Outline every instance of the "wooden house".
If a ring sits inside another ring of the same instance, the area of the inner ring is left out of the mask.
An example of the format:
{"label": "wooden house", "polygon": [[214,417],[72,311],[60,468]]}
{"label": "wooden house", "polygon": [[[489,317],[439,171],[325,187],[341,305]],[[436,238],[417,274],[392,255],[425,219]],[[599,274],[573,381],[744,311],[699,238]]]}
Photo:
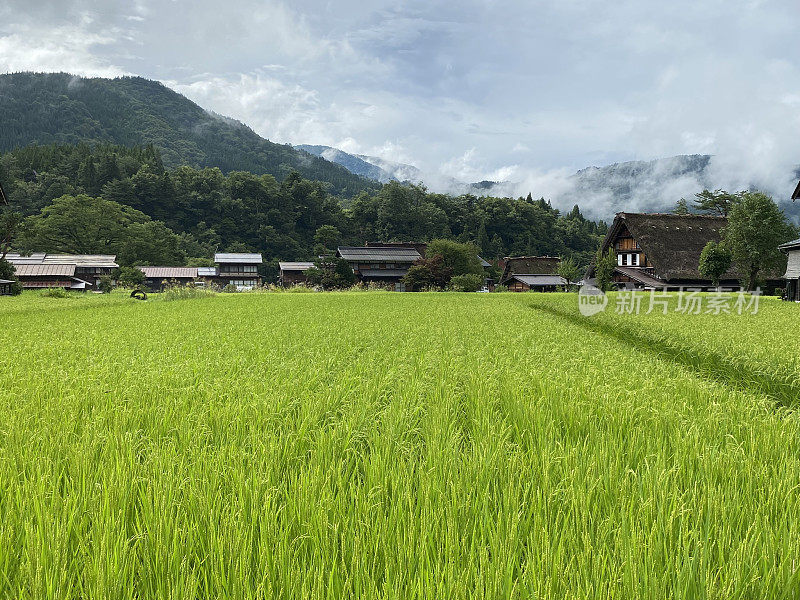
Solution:
{"label": "wooden house", "polygon": [[313,262],[298,262],[280,261],[279,266],[280,271],[279,280],[280,286],[289,287],[297,285],[303,285],[308,281],[305,272],[315,266]]}
{"label": "wooden house", "polygon": [[217,265],[217,273],[215,277],[215,282],[222,287],[232,285],[241,290],[249,290],[259,285],[260,279],[257,268],[264,262],[260,253],[216,253],[213,260]]}
{"label": "wooden house", "polygon": [[521,292],[526,291],[540,291],[547,292],[556,291],[559,286],[566,285],[566,281],[557,274],[560,261],[560,257],[544,256],[520,256],[516,257],[505,257],[502,262],[503,266],[503,273],[499,283],[508,287],[509,291]]}
{"label": "wooden house", "polygon": [[169,287],[191,285],[198,279],[198,267],[174,267],[152,266],[140,266],[139,269],[145,274],[145,284],[147,288],[153,291],[161,291]]}
{"label": "wooden house", "polygon": [[350,265],[358,279],[362,282],[376,282],[388,284],[401,284],[401,280],[408,271],[412,264],[422,257],[416,248],[412,246],[367,246],[363,247],[338,247],[337,256],[346,260]]}
{"label": "wooden house", "polygon": [[[115,255],[80,255],[54,254],[40,252],[25,256],[15,253],[10,253],[6,256],[6,260],[15,266],[18,275],[24,287],[69,287],[65,284],[61,285],[67,280],[53,279],[48,279],[52,273],[70,273],[69,277],[74,280],[68,289],[85,289],[89,287],[96,289],[101,277],[106,276],[111,276],[118,266]],[[19,266],[34,266],[35,264],[43,268],[37,268],[24,269],[26,276],[20,275]],[[47,281],[51,281],[52,285],[44,285]],[[60,274],[55,277],[64,277],[67,275]]]}
{"label": "wooden house", "polygon": [[786,288],[784,297],[788,300],[800,302],[800,238],[779,246],[779,249],[786,254],[788,258],[786,270],[784,274],[785,286]]}
{"label": "wooden house", "polygon": [[0,279],[0,296],[5,295],[11,295],[11,287],[14,282],[10,280]]}
{"label": "wooden house", "polygon": [[509,291],[520,292],[528,291],[549,292],[554,292],[567,285],[566,280],[558,275],[534,274],[521,274],[519,275],[511,275],[504,285],[506,285]]}
{"label": "wooden house", "polygon": [[[606,254],[611,247],[616,255],[617,265],[612,278],[619,287],[634,289],[678,289],[682,287],[709,287],[713,284],[699,272],[700,253],[709,241],[719,242],[727,222],[726,217],[691,214],[685,215],[658,213],[649,214],[621,212],[617,214],[602,244],[602,252]],[[728,287],[739,286],[739,275],[732,268],[721,277],[720,285]],[[594,276],[594,263],[587,272],[587,279]]]}
{"label": "wooden house", "polygon": [[67,290],[80,291],[85,291],[93,287],[92,283],[83,280],[75,276],[76,264],[48,264],[14,263],[15,273],[23,288],[28,289],[62,288]]}

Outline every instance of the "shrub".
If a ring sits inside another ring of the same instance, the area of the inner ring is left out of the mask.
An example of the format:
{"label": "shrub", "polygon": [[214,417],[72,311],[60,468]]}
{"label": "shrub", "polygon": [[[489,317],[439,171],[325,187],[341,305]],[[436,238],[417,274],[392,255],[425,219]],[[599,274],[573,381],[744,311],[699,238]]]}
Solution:
{"label": "shrub", "polygon": [[186,286],[176,286],[168,288],[163,294],[163,299],[170,301],[206,297],[215,295],[214,291],[190,285]]}
{"label": "shrub", "polygon": [[451,286],[453,291],[466,292],[477,292],[483,286],[484,278],[480,275],[472,273],[453,276],[451,280]]}
{"label": "shrub", "polygon": [[59,298],[69,298],[70,294],[63,288],[51,288],[47,289],[42,292],[42,297]]}
{"label": "shrub", "polygon": [[237,286],[232,283],[228,283],[222,288],[221,292],[224,293],[236,293],[239,291],[237,287]]}
{"label": "shrub", "polygon": [[98,290],[103,293],[107,294],[111,292],[113,288],[113,283],[111,277],[107,275],[103,275],[100,279],[98,283]]}

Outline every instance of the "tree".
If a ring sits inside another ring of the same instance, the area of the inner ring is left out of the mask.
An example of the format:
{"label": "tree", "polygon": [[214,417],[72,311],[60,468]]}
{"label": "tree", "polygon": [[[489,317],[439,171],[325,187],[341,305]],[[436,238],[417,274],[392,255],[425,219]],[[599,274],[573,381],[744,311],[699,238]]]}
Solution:
{"label": "tree", "polygon": [[132,223],[143,223],[149,220],[146,215],[132,208],[99,198],[93,198],[84,194],[77,196],[62,196],[43,209],[40,214],[26,219],[25,245],[32,250],[84,254],[97,254],[111,252],[117,249],[125,238],[125,228]]}
{"label": "tree", "polygon": [[139,268],[127,266],[121,266],[114,275],[120,285],[124,287],[136,287],[142,285],[145,281],[145,275]]}
{"label": "tree", "polygon": [[98,290],[105,294],[110,293],[113,288],[113,283],[111,277],[107,275],[103,275],[100,279],[98,283]]}
{"label": "tree", "polygon": [[573,258],[566,258],[560,262],[557,273],[567,282],[567,286],[569,286],[580,279],[581,275],[581,270]]}
{"label": "tree", "polygon": [[18,280],[15,273],[15,267],[4,258],[0,258],[0,279],[5,279],[13,282],[11,286],[11,295],[19,295],[22,291],[22,286]]}
{"label": "tree", "polygon": [[484,280],[480,275],[470,273],[458,275],[452,277],[450,283],[453,291],[466,292],[477,292],[483,286]]}
{"label": "tree", "polygon": [[315,242],[322,245],[324,249],[332,250],[337,243],[341,236],[340,231],[335,226],[329,225],[324,225],[316,229],[314,236]]}
{"label": "tree", "polygon": [[428,244],[426,252],[427,256],[432,257],[438,255],[442,257],[444,267],[451,269],[453,276],[469,274],[483,275],[483,269],[482,264],[478,256],[478,249],[475,245],[468,243],[461,243],[445,239],[435,239]]}
{"label": "tree", "polygon": [[409,269],[403,279],[404,283],[413,290],[417,291],[421,290],[442,289],[449,285],[453,274],[452,268],[445,266],[443,257],[438,254],[429,258],[421,259],[417,260]]}
{"label": "tree", "polygon": [[729,213],[734,205],[741,199],[741,194],[731,193],[718,189],[712,192],[706,189],[695,195],[694,203],[696,208],[699,212],[715,214],[716,215],[726,217]]}
{"label": "tree", "polygon": [[617,264],[616,255],[613,248],[609,248],[605,256],[599,249],[596,258],[595,274],[596,276],[596,286],[603,291],[607,291],[612,288],[613,274]]}
{"label": "tree", "polygon": [[783,212],[768,195],[758,192],[744,192],[737,195],[739,199],[731,208],[727,226],[724,231],[724,242],[731,252],[733,260],[744,279],[744,286],[751,291],[756,287],[759,274],[764,271],[777,270],[785,261],[783,254],[778,250],[778,246],[796,236],[796,229],[788,223]]}
{"label": "tree", "polygon": [[329,256],[318,259],[314,264],[314,267],[305,271],[308,282],[316,286],[320,286],[326,290],[347,288],[353,285],[356,280],[355,274],[347,261],[342,258]]}
{"label": "tree", "polygon": [[732,256],[730,251],[724,244],[709,241],[703,249],[700,256],[699,267],[699,271],[703,276],[712,280],[713,286],[718,287],[720,279],[725,272],[730,268],[732,261]]}
{"label": "tree", "polygon": [[149,221],[142,223],[132,223],[125,228],[120,243],[116,246],[117,262],[122,265],[181,265],[185,263],[187,257],[181,248],[181,238],[159,221]]}
{"label": "tree", "polygon": [[679,215],[687,215],[691,213],[688,207],[687,201],[682,197],[676,204],[675,208],[673,209],[673,213]]}

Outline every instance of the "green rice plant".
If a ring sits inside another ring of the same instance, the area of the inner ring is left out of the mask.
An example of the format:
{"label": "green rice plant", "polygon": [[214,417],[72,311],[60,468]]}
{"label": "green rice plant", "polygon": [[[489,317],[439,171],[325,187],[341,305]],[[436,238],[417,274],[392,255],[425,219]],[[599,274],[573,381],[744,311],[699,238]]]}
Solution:
{"label": "green rice plant", "polygon": [[167,301],[191,299],[196,298],[203,298],[216,295],[214,290],[202,287],[198,287],[193,285],[186,285],[184,286],[176,286],[168,287],[163,293],[161,297],[162,299]]}
{"label": "green rice plant", "polygon": [[797,557],[800,552],[800,417],[791,406],[775,402],[799,374],[792,336],[800,326],[796,305],[769,301],[754,316],[618,315],[612,311],[588,319],[578,314],[576,294],[341,293],[212,294],[191,302],[134,302],[116,294],[94,295],[59,304],[32,294],[0,299],[0,573],[0,597],[27,598],[706,598],[792,598],[800,586]]}

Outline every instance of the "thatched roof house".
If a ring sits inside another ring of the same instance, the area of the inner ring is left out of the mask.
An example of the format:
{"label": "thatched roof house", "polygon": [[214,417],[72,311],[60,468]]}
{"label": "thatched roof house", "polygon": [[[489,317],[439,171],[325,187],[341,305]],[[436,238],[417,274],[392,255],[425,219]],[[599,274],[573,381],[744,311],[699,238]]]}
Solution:
{"label": "thatched roof house", "polygon": [[[703,277],[699,270],[700,253],[709,241],[719,242],[722,237],[722,231],[727,224],[726,217],[691,214],[683,215],[663,213],[628,213],[622,212],[617,214],[602,244],[602,252],[606,253],[612,247],[617,255],[617,268],[614,278],[617,283],[631,287],[655,288],[660,287],[677,287],[687,285],[711,285],[710,281]],[[733,268],[723,275],[722,284],[738,284],[739,275]],[[594,263],[587,272],[587,277],[594,277]]]}
{"label": "thatched roof house", "polygon": [[519,256],[515,257],[506,257],[502,260],[504,264],[503,273],[500,280],[500,284],[505,285],[515,275],[552,275],[557,273],[560,262],[560,257],[544,256]]}

